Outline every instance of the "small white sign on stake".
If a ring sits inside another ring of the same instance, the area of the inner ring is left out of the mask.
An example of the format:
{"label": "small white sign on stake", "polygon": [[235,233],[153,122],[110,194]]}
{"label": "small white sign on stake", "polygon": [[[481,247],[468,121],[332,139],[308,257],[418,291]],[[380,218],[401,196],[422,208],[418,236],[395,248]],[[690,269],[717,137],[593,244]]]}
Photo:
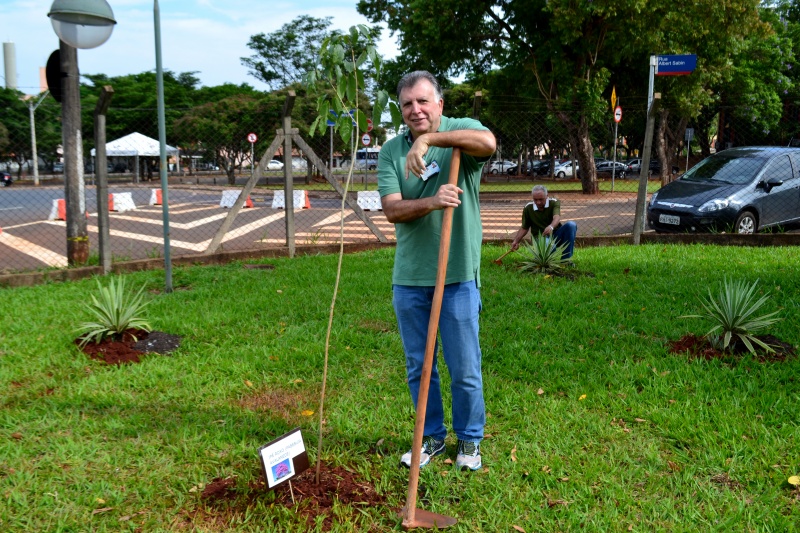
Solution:
{"label": "small white sign on stake", "polygon": [[262,466],[262,472],[270,489],[289,480],[303,472],[310,466],[307,452],[305,448],[300,428],[298,427],[290,432],[277,438],[259,449]]}
{"label": "small white sign on stake", "polygon": [[369,133],[364,133],[362,136],[361,141],[364,146],[369,146],[371,143],[371,137]]}

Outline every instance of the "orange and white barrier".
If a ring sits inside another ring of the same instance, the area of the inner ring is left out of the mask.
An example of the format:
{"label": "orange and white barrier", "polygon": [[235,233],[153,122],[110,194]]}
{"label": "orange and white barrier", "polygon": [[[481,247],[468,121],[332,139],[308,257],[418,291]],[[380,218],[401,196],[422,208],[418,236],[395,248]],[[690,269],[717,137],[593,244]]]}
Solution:
{"label": "orange and white barrier", "polygon": [[66,220],[66,205],[64,199],[54,199],[53,202],[50,215],[49,214],[48,220]]}
{"label": "orange and white barrier", "polygon": [[109,193],[108,208],[109,212],[122,212],[136,210],[136,206],[132,198],[132,193],[128,192],[121,193]]}
{"label": "orange and white barrier", "polygon": [[[293,205],[294,209],[308,209],[311,207],[307,190],[293,190]],[[285,198],[285,191],[281,190],[274,191],[272,206],[273,209],[285,209],[286,205]]]}
{"label": "orange and white barrier", "polygon": [[162,205],[162,189],[151,189],[151,194],[149,202],[149,205]]}
{"label": "orange and white barrier", "polygon": [[357,204],[362,210],[369,211],[378,211],[382,210],[382,206],[379,191],[358,191],[357,196]]}
{"label": "orange and white barrier", "polygon": [[[242,191],[236,190],[223,190],[221,199],[220,203],[220,207],[227,208],[231,208],[239,197]],[[254,206],[250,196],[248,196],[243,206],[243,207],[248,208],[253,208]]]}

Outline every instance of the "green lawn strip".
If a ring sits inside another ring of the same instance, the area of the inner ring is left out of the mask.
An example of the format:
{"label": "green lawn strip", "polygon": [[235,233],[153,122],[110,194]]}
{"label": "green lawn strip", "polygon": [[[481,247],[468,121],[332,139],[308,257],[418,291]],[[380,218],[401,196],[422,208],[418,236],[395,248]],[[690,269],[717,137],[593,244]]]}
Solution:
{"label": "green lawn strip", "polygon": [[[516,525],[528,531],[726,530],[785,531],[796,527],[800,511],[785,478],[800,473],[797,360],[767,364],[748,357],[719,361],[692,360],[669,352],[666,343],[687,333],[704,334],[711,325],[679,317],[697,312],[700,297],[726,277],[758,280],[784,318],[769,332],[799,346],[799,249],[661,245],[578,249],[574,279],[528,275],[515,269],[522,252],[505,257],[502,267],[492,263],[505,249],[491,245],[483,248],[481,330],[489,436],[482,445],[485,469],[475,473],[457,472],[440,457],[421,472],[418,507],[459,518],[455,531],[509,531]],[[93,280],[5,290],[0,345],[0,526],[4,531],[179,531],[189,527],[224,529],[215,517],[230,531],[296,530],[306,526],[267,493],[248,503],[248,483],[260,477],[256,448],[298,425],[315,460],[322,357],[337,257],[333,255],[266,260],[275,270],[250,270],[237,263],[216,267],[177,268],[174,272],[175,292],[163,295],[163,271],[129,274],[130,287],[148,286],[147,317],[155,329],[184,336],[181,347],[170,356],[151,355],[138,364],[112,368],[84,357],[72,343],[74,326],[83,319],[81,305],[96,288]],[[404,504],[408,472],[396,466],[411,442],[414,414],[405,384],[404,360],[391,305],[392,249],[345,256],[332,336],[324,431],[324,461],[356,470],[388,500],[379,508],[337,505],[334,531],[399,530],[394,511]],[[201,501],[202,487],[216,477],[236,476],[235,514]],[[451,434],[446,458],[454,459],[455,441]],[[443,387],[449,384],[442,364]]]}

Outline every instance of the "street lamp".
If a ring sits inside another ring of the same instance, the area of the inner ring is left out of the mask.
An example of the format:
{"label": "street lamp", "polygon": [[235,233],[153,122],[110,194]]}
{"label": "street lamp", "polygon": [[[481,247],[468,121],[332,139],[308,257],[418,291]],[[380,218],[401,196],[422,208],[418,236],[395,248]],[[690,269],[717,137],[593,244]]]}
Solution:
{"label": "street lamp", "polygon": [[104,43],[110,36],[116,23],[111,7],[105,0],[55,0],[48,14],[54,29],[60,40],[62,99],[62,138],[64,153],[65,197],[67,236],[67,259],[70,266],[87,263],[89,254],[88,232],[85,216],[85,208],[79,78],[76,48],[87,49],[94,48]]}

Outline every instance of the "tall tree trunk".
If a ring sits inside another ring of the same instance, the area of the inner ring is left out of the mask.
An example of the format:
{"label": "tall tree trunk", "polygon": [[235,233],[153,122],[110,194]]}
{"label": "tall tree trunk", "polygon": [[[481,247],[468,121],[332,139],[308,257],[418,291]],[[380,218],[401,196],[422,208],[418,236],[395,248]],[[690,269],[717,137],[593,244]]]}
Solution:
{"label": "tall tree trunk", "polygon": [[672,171],[673,165],[676,161],[677,154],[683,138],[688,122],[688,118],[680,118],[677,123],[674,129],[670,127],[670,114],[669,109],[659,109],[659,123],[656,134],[656,150],[660,166],[660,178],[662,187],[676,178]]}
{"label": "tall tree trunk", "polygon": [[571,144],[577,156],[579,172],[583,194],[591,195],[594,194],[599,194],[599,189],[593,155],[593,147],[590,140],[588,123],[585,114],[580,114],[577,122],[573,121],[567,113],[563,111],[555,111],[556,116],[566,129]]}

